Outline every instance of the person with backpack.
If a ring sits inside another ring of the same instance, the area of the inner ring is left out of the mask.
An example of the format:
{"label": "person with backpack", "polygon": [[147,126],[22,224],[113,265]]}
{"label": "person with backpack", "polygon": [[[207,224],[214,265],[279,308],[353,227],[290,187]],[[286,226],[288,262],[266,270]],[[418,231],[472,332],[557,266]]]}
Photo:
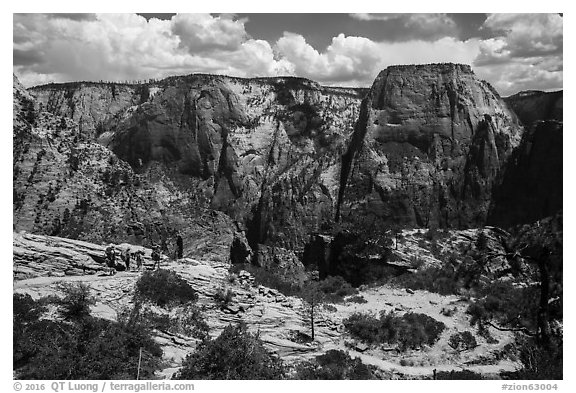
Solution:
{"label": "person with backpack", "polygon": [[130,250],[127,248],[126,248],[123,253],[123,259],[126,267],[126,271],[130,271],[130,258],[131,260]]}
{"label": "person with backpack", "polygon": [[159,270],[160,268],[160,258],[161,260],[160,246],[156,245],[158,246],[155,246],[153,251],[152,254],[152,259],[154,262],[154,269],[156,269],[156,266]]}
{"label": "person with backpack", "polygon": [[109,268],[108,273],[110,275],[114,275],[116,272],[116,265],[115,261],[116,257],[116,252],[115,248],[113,244],[109,244],[105,251],[106,253],[106,260],[108,268]]}
{"label": "person with backpack", "polygon": [[136,265],[137,271],[140,271],[142,266],[143,261],[142,256],[142,251],[140,250],[138,250],[135,254]]}

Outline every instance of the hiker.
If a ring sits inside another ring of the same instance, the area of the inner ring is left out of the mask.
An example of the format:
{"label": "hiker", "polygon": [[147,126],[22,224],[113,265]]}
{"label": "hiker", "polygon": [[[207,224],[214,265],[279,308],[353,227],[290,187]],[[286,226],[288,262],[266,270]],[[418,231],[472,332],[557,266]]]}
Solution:
{"label": "hiker", "polygon": [[177,257],[178,259],[182,259],[183,257],[183,240],[181,236],[179,235],[178,234],[176,242],[177,244]]}
{"label": "hiker", "polygon": [[131,256],[128,248],[127,247],[124,251],[123,258],[126,268],[126,271],[130,271],[130,260]]}
{"label": "hiker", "polygon": [[143,252],[140,250],[138,250],[135,255],[137,271],[140,271],[142,266],[143,261],[142,256]]}
{"label": "hiker", "polygon": [[116,265],[115,260],[116,256],[116,252],[115,248],[113,244],[109,244],[105,251],[106,253],[106,257],[107,265],[109,268],[109,272],[108,270],[109,275],[114,275],[116,272]]}
{"label": "hiker", "polygon": [[152,258],[154,262],[154,270],[156,267],[157,266],[159,270],[160,268],[160,258],[161,260],[160,246],[158,245],[156,246],[155,246],[153,251],[152,254]]}

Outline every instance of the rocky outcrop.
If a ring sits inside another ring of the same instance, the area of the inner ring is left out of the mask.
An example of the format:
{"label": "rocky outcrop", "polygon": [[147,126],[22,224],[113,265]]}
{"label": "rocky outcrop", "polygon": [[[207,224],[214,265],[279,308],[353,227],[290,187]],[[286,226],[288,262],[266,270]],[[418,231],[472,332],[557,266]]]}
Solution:
{"label": "rocky outcrop", "polygon": [[363,101],[358,121],[343,160],[337,218],[358,227],[387,225],[394,222],[409,227],[445,226],[450,227],[476,227],[485,222],[494,183],[514,148],[519,144],[523,130],[516,117],[489,84],[478,79],[467,65],[433,64],[429,65],[389,67],[378,75],[368,95]]}
{"label": "rocky outcrop", "polygon": [[91,274],[105,271],[105,247],[85,242],[62,238],[37,235],[22,232],[13,234],[13,273],[15,279],[24,279],[42,276],[57,276]]}
{"label": "rocky outcrop", "polygon": [[532,223],[540,219],[553,215],[562,210],[563,206],[563,125],[561,121],[536,121],[525,134],[520,145],[514,152],[501,176],[501,184],[494,190],[488,218],[488,224],[507,228],[513,225]]}
{"label": "rocky outcrop", "polygon": [[[337,197],[340,160],[358,112],[362,90],[326,88],[305,79],[293,78],[242,79],[209,75],[191,75],[138,85],[83,83],[40,86],[32,89],[45,131],[24,153],[15,158],[16,199],[15,220],[17,229],[82,238],[98,241],[114,237],[135,243],[169,243],[176,233],[183,234],[184,246],[194,240],[192,233],[201,232],[201,226],[192,231],[185,224],[212,210],[220,211],[243,224],[251,248],[266,244],[289,248],[302,248],[308,233],[333,220]],[[58,233],[54,220],[62,222],[65,209],[70,213],[81,204],[82,224],[65,233]],[[231,220],[220,230],[229,234],[228,248],[235,230]],[[64,133],[53,131],[62,117],[68,123]],[[19,139],[14,145],[25,145]]]}
{"label": "rocky outcrop", "polygon": [[259,245],[255,258],[253,262],[256,266],[260,267],[273,273],[277,276],[289,281],[302,284],[307,277],[304,271],[304,267],[302,263],[292,250],[288,250],[280,247],[269,246],[263,245]]}
{"label": "rocky outcrop", "polygon": [[509,97],[503,98],[506,102],[514,111],[525,126],[530,127],[535,121],[542,120],[552,120],[563,121],[563,91],[550,92],[536,91],[523,91]]}

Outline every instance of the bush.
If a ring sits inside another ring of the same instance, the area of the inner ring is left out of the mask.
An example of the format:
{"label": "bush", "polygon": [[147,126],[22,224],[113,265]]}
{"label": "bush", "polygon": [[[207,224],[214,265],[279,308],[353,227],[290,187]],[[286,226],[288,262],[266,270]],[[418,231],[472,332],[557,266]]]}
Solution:
{"label": "bush", "polygon": [[469,350],[474,348],[478,345],[476,340],[474,336],[468,330],[463,332],[459,332],[454,334],[450,336],[448,344],[454,349],[460,351]]}
{"label": "bush", "polygon": [[194,380],[199,379],[235,380],[254,379],[282,379],[285,372],[281,360],[268,352],[259,338],[252,334],[248,333],[245,324],[239,324],[235,326],[229,325],[223,330],[219,337],[213,340],[207,339],[200,344],[195,351],[187,356],[181,369],[174,375],[174,379]]}
{"label": "bush", "polygon": [[424,290],[444,295],[459,294],[462,284],[458,278],[455,269],[448,265],[440,268],[438,267],[429,267],[418,271],[414,273],[405,273],[393,279],[391,283],[414,290]]}
{"label": "bush", "polygon": [[457,371],[453,370],[449,372],[443,371],[437,372],[434,379],[441,380],[482,380],[482,375],[478,373],[468,370],[463,370]]}
{"label": "bush", "polygon": [[[343,323],[347,330],[356,338],[364,342],[371,343],[388,342],[388,340],[381,338],[382,332],[381,325],[381,321],[372,315],[364,313],[353,313],[350,317],[346,318]],[[395,340],[395,337],[391,340]]]}
{"label": "bush", "polygon": [[219,287],[216,291],[214,295],[214,298],[216,302],[222,306],[228,305],[232,300],[234,296],[234,292],[229,288]]}
{"label": "bush", "polygon": [[539,346],[534,338],[522,338],[517,341],[516,348],[521,362],[523,366],[520,370],[513,372],[503,373],[503,377],[507,379],[522,380],[559,380],[563,379],[563,341],[562,337],[552,337],[551,344],[547,347]]}
{"label": "bush", "polygon": [[90,288],[87,284],[79,283],[77,285],[67,284],[63,284],[59,287],[64,293],[64,298],[59,301],[60,313],[64,318],[70,320],[83,318],[89,316],[90,310],[90,305],[95,304],[95,300],[90,294]]}
{"label": "bush", "polygon": [[537,307],[539,300],[539,291],[536,286],[522,287],[516,287],[512,283],[499,281],[491,284],[479,292],[480,298],[471,304],[468,308],[467,313],[471,315],[471,326],[478,324],[481,329],[485,321],[493,320],[502,324],[509,324],[516,327],[523,327],[534,330],[536,329]]}
{"label": "bush", "polygon": [[138,371],[139,351],[142,347],[143,353],[140,374],[141,378],[150,378],[159,367],[162,351],[158,344],[153,340],[147,327],[135,321],[131,324],[119,323],[92,317],[88,315],[73,313],[73,317],[79,315],[83,318],[73,318],[69,321],[57,321],[40,319],[42,307],[27,296],[14,295],[15,310],[14,317],[14,367],[16,378],[22,379],[135,379]]}
{"label": "bush", "polygon": [[445,328],[445,324],[425,314],[417,313],[407,313],[402,317],[407,327],[401,332],[401,336],[399,340],[404,348],[410,348],[415,349],[420,347],[425,344],[432,346],[436,342]]}
{"label": "bush", "polygon": [[423,234],[424,238],[430,241],[434,241],[438,239],[440,235],[439,230],[438,232],[437,228],[430,228]]}
{"label": "bush", "polygon": [[295,379],[306,380],[363,380],[376,379],[369,367],[364,364],[357,358],[353,359],[345,352],[338,350],[329,350],[326,354],[318,356],[312,361],[302,362],[296,366],[296,370]]}
{"label": "bush", "polygon": [[190,302],[195,302],[198,298],[196,291],[182,278],[173,271],[159,269],[152,272],[148,271],[143,274],[136,283],[136,297],[148,300],[161,307],[170,307],[176,304],[184,304]]}
{"label": "bush", "polygon": [[359,295],[355,296],[353,296],[347,299],[348,302],[363,304],[363,303],[367,303],[367,301],[363,296]]}
{"label": "bush", "polygon": [[458,308],[456,307],[451,308],[445,307],[443,307],[441,311],[441,314],[447,317],[452,317],[458,310]]}
{"label": "bush", "polygon": [[185,335],[201,339],[205,339],[208,335],[209,327],[205,320],[196,306],[191,305],[178,312],[176,317],[172,317],[167,314],[158,314],[148,309],[140,311],[142,320],[145,324],[151,328],[167,332]]}
{"label": "bush", "polygon": [[414,313],[407,313],[400,317],[392,313],[388,313],[382,312],[379,319],[369,314],[355,313],[342,322],[347,329],[355,338],[368,343],[379,343],[398,344],[401,350],[421,348],[423,344],[433,345],[438,339],[445,327],[443,323],[438,321],[424,314]]}
{"label": "bush", "polygon": [[329,302],[338,303],[343,301],[345,296],[354,295],[359,292],[349,284],[345,279],[340,276],[330,276],[319,282],[319,290],[325,294],[325,301]]}

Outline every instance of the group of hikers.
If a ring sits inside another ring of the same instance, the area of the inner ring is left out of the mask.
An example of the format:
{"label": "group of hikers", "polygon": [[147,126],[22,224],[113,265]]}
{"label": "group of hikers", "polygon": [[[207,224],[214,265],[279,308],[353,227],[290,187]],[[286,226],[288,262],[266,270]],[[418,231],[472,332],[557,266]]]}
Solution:
{"label": "group of hikers", "polygon": [[[144,252],[141,250],[131,253],[129,248],[122,250],[116,248],[113,244],[109,244],[106,250],[106,262],[109,269],[108,273],[112,275],[119,271],[139,271],[143,268]],[[160,267],[161,253],[160,246],[156,245],[153,249],[151,256],[154,263],[152,269],[159,269]],[[130,262],[135,261],[135,266]]]}

